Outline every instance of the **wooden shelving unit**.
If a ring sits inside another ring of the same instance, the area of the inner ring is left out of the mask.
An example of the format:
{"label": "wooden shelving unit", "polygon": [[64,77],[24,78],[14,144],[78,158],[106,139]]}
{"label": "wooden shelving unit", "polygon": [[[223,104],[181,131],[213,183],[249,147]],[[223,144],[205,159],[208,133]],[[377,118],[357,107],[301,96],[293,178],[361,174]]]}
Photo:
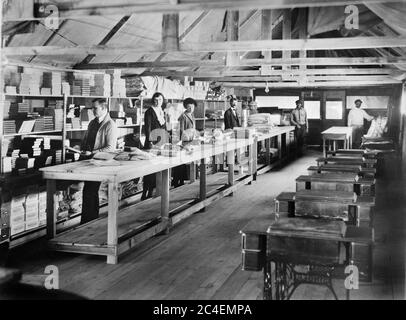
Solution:
{"label": "wooden shelving unit", "polygon": [[[97,98],[104,98],[108,101],[109,111],[113,100],[120,99],[127,101],[129,106],[134,107],[135,102],[139,99],[141,111],[138,113],[142,115],[142,109],[143,103],[142,98],[138,97],[109,96],[73,95],[51,95],[53,94],[41,95],[0,92],[0,102],[8,100],[14,101],[43,99],[46,106],[46,101],[59,100],[63,100],[63,119],[62,130],[55,130],[39,131],[19,133],[4,134],[3,130],[4,108],[0,107],[0,154],[3,155],[3,140],[5,139],[12,140],[18,137],[24,138],[28,136],[35,137],[54,135],[59,136],[62,144],[62,163],[66,162],[66,140],[69,135],[77,134],[81,135],[88,129],[84,128],[67,129],[67,109],[70,103],[74,103],[78,101],[87,102]],[[1,158],[0,190],[8,186],[12,186],[17,183],[26,182],[31,185],[35,185],[41,183],[42,179],[42,174],[38,171],[32,172],[33,170],[29,169],[29,173],[22,174],[10,173],[3,174],[3,156]],[[46,234],[46,224],[38,227],[15,234],[9,238],[11,248],[15,247],[43,236]],[[73,222],[80,219],[80,214],[76,214],[56,222],[63,228],[67,228],[75,224]],[[129,125],[118,126],[119,129],[134,129],[141,133],[143,122],[143,117],[137,118],[137,123]],[[68,73],[77,73],[76,70],[70,70],[60,69],[55,72]],[[38,69],[49,72],[51,70],[38,67]],[[94,74],[94,71],[87,74]]]}

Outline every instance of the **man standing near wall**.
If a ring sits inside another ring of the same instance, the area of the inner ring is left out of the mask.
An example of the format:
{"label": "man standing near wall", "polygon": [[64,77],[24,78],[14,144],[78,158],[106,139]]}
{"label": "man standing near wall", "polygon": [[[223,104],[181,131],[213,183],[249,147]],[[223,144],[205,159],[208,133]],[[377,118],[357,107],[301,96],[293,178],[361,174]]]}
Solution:
{"label": "man standing near wall", "polygon": [[296,108],[292,111],[291,116],[291,122],[296,128],[295,132],[296,134],[297,143],[298,147],[298,155],[302,155],[305,141],[305,137],[308,132],[308,120],[306,111],[303,106],[302,100],[298,100],[294,103],[296,103]]}
{"label": "man standing near wall", "polygon": [[364,133],[364,119],[368,120],[366,121],[371,121],[374,117],[369,115],[365,110],[361,109],[362,102],[359,98],[355,102],[355,106],[351,109],[348,115],[348,126],[353,128],[353,141],[352,148],[360,148],[362,140],[362,137]]}

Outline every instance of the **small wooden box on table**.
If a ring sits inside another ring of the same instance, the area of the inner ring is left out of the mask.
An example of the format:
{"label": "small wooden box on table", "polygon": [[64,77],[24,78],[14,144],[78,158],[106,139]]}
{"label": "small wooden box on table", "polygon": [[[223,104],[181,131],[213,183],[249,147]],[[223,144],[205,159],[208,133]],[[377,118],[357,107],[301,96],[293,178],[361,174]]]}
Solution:
{"label": "small wooden box on table", "polygon": [[375,196],[375,178],[359,178],[359,176],[353,173],[342,173],[340,174],[323,174],[303,175],[299,176],[296,180],[296,190],[320,190],[343,191],[354,192],[358,195]]}
{"label": "small wooden box on table", "polygon": [[322,132],[323,146],[323,156],[326,157],[326,142],[328,142],[329,149],[331,149],[331,146],[330,141],[334,142],[333,143],[333,150],[337,150],[337,141],[343,141],[344,147],[344,149],[351,149],[352,147],[352,128],[350,127],[342,127],[334,126]]}
{"label": "small wooden box on table", "polygon": [[359,165],[354,165],[338,164],[332,163],[334,164],[323,164],[316,166],[310,166],[307,168],[309,175],[316,174],[341,174],[354,173],[361,177],[370,178],[374,178],[376,175],[376,168],[366,168]]}

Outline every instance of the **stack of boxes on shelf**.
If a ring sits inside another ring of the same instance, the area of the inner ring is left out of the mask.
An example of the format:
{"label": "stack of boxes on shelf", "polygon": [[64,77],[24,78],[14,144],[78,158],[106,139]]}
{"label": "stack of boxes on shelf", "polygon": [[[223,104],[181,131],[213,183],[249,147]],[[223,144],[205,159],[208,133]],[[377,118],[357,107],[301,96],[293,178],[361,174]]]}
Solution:
{"label": "stack of boxes on shelf", "polygon": [[15,194],[10,201],[3,203],[2,208],[2,212],[8,215],[10,231],[10,235],[13,236],[25,231],[27,231],[46,225],[46,214],[47,196],[46,191],[38,189],[38,186],[31,186],[26,188],[15,191]]}
{"label": "stack of boxes on shelf", "polygon": [[10,220],[11,236],[21,232],[25,231],[25,205],[24,207],[25,201],[25,195],[18,195],[20,196],[15,196],[11,199],[10,210]]}
{"label": "stack of boxes on shelf", "polygon": [[108,74],[95,74],[93,78],[92,79],[92,84],[90,88],[90,94],[93,96],[102,96],[106,97],[111,96],[111,76]]}
{"label": "stack of boxes on shelf", "polygon": [[43,83],[41,90],[41,94],[44,95],[61,95],[62,93],[61,86],[62,88],[62,74],[59,72],[43,72]]}
{"label": "stack of boxes on shelf", "polygon": [[19,93],[21,94],[32,95],[40,95],[41,77],[42,73],[41,71],[25,68],[24,72],[22,73],[21,74],[21,81],[19,87]]}
{"label": "stack of boxes on shelf", "polygon": [[116,97],[126,97],[127,93],[126,92],[126,80],[121,78],[121,70],[114,70],[112,74],[112,95]]}
{"label": "stack of boxes on shelf", "polygon": [[4,134],[15,134],[17,132],[16,129],[16,121],[14,120],[4,120],[3,125],[3,130]]}
{"label": "stack of boxes on shelf", "polygon": [[10,218],[9,211],[8,213],[5,209],[1,208],[0,211],[0,243],[9,239],[10,235]]}

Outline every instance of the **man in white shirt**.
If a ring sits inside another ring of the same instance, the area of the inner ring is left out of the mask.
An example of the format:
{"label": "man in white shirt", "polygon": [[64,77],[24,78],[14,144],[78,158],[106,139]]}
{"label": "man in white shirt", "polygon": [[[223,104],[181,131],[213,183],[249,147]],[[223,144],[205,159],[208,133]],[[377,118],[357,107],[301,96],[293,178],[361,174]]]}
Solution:
{"label": "man in white shirt", "polygon": [[364,119],[368,120],[366,121],[371,121],[374,117],[369,115],[366,111],[360,108],[363,102],[359,99],[358,98],[355,102],[355,106],[351,109],[348,115],[348,126],[353,128],[353,143],[352,147],[355,148],[359,148],[360,146],[362,141],[362,137],[364,133]]}

